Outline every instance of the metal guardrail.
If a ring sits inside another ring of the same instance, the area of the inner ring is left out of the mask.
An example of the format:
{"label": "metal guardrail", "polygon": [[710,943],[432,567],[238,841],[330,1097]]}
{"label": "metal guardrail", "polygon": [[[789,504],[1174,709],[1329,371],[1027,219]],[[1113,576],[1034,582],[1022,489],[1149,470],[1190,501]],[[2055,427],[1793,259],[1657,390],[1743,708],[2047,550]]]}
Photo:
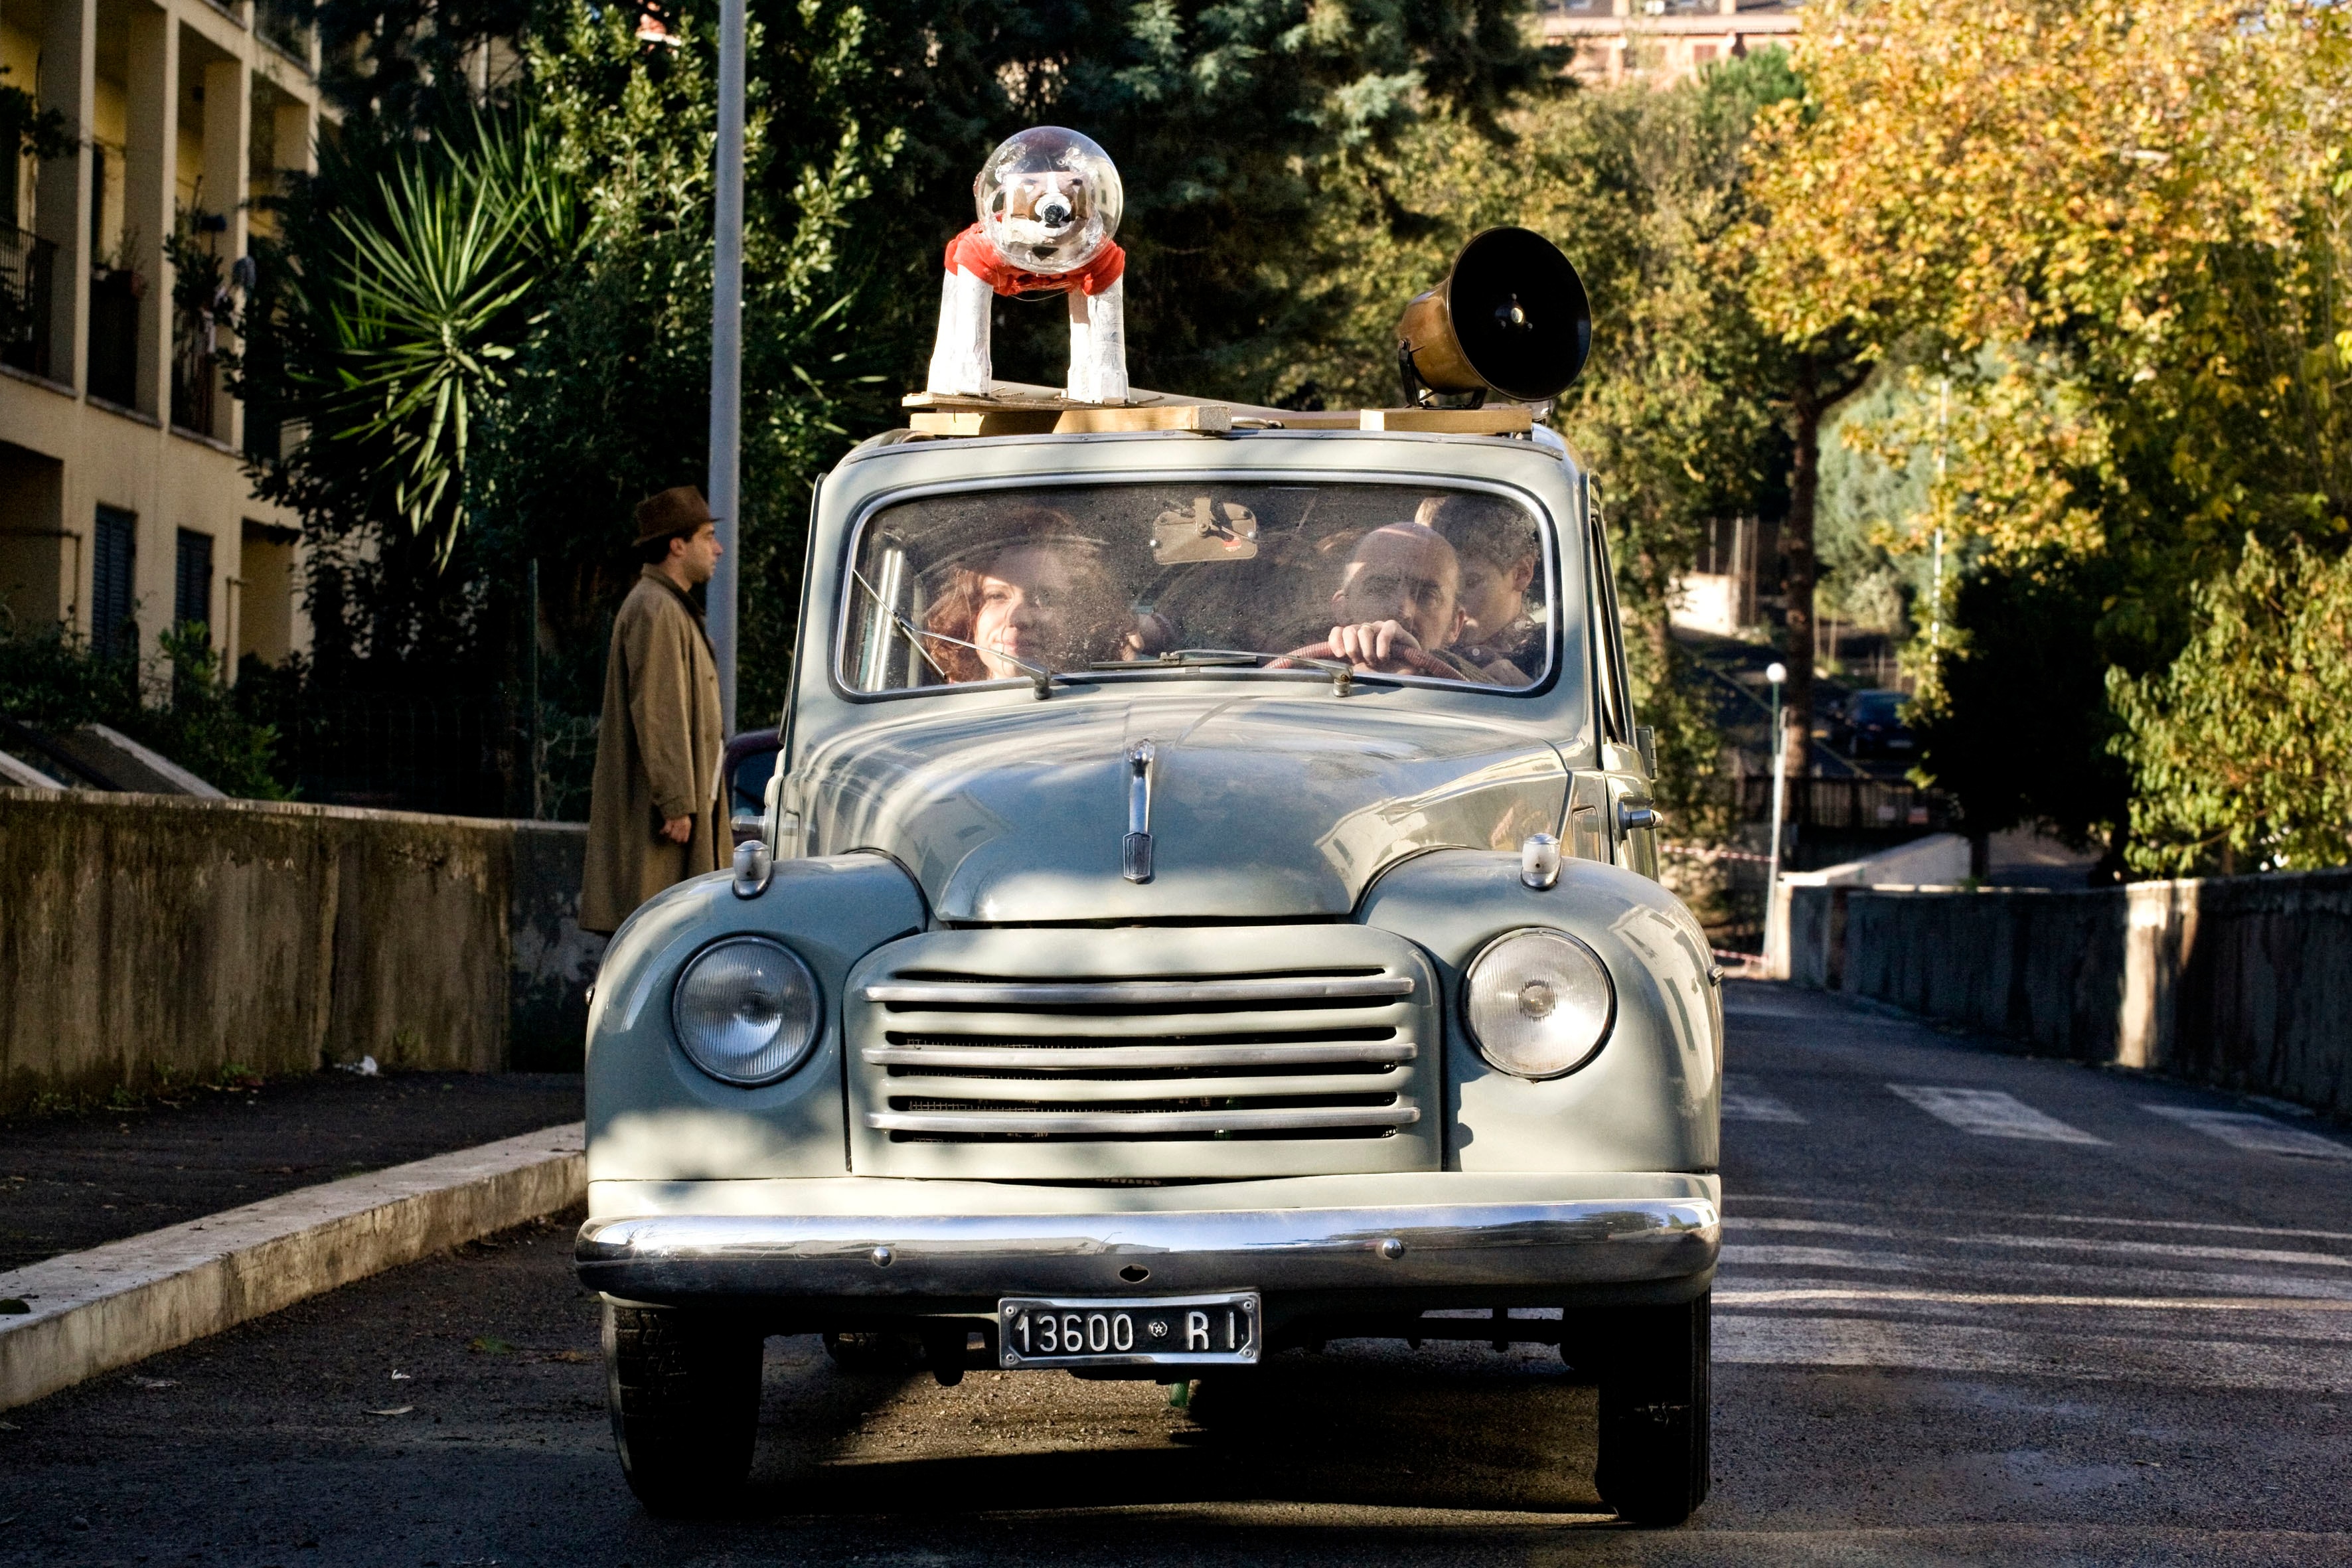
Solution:
{"label": "metal guardrail", "polygon": [[305,690],[285,710],[262,715],[278,728],[281,778],[290,772],[301,799],[342,805],[488,816],[528,815],[528,777],[517,780],[527,753],[516,705],[504,695]]}
{"label": "metal guardrail", "polygon": [[[1899,837],[1960,829],[1961,816],[1957,802],[1940,790],[1922,788],[1906,781],[1857,776],[1790,779],[1784,807],[1786,822],[1797,826],[1846,833],[1884,833]],[[1735,806],[1738,821],[1755,825],[1769,821],[1772,781],[1769,774],[1755,774],[1722,781],[1724,801]]]}

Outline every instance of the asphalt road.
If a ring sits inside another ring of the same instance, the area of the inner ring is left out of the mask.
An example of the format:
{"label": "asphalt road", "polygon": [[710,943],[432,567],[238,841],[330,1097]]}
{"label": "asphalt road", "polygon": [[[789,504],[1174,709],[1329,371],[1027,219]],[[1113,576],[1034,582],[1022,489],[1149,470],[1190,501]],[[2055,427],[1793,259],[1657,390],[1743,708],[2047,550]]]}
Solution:
{"label": "asphalt road", "polygon": [[2217,1094],[1988,1051],[1979,1043],[1775,986],[1733,985],[1726,1256],[1717,1291],[1716,1495],[1684,1530],[1633,1531],[1604,1517],[1590,1484],[1592,1398],[1545,1352],[1345,1344],[1275,1367],[1274,1396],[1220,1420],[1206,1393],[1194,1420],[1150,1384],[1086,1384],[1061,1375],[977,1373],[951,1391],[920,1378],[836,1373],[812,1340],[771,1341],[756,1512],[723,1525],[663,1524],[636,1510],[619,1479],[605,1424],[594,1309],[570,1279],[566,1221],[390,1274],[15,1413],[0,1432],[0,1563],[467,1564],[1217,1563],[2352,1563],[2352,1133]]}

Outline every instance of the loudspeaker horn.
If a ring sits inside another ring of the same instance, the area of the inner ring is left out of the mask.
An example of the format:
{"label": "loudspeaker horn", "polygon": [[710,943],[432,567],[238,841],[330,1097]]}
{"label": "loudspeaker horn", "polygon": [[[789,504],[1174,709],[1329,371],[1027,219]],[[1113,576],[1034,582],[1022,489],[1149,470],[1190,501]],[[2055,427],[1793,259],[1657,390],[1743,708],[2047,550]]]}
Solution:
{"label": "loudspeaker horn", "polygon": [[1517,402],[1538,403],[1556,396],[1576,380],[1591,351],[1591,323],[1589,297],[1575,269],[1559,249],[1545,237],[1524,227],[1498,226],[1483,230],[1464,245],[1444,283],[1408,302],[1398,325],[1398,354],[1407,404],[1420,403],[1423,392],[1471,394],[1481,403],[1489,391]]}

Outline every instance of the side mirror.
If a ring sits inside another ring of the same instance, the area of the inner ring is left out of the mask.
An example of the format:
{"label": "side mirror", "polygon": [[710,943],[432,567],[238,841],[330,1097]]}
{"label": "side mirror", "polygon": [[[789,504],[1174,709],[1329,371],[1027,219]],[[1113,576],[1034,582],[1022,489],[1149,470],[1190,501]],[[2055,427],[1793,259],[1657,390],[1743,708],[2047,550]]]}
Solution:
{"label": "side mirror", "polygon": [[730,843],[737,845],[761,839],[770,781],[775,771],[782,743],[778,729],[766,729],[740,733],[729,742],[722,757],[719,773],[719,803],[731,830]]}

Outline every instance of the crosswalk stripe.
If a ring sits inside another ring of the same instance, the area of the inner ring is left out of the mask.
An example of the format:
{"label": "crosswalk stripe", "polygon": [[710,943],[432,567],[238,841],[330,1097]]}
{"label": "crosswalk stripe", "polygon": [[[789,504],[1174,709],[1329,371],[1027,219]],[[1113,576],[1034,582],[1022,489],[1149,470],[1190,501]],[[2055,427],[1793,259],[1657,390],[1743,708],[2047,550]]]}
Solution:
{"label": "crosswalk stripe", "polygon": [[2116,1254],[2242,1262],[2274,1263],[2298,1267],[2352,1268],[2352,1258],[2289,1250],[2227,1247],[2128,1240],[1979,1235],[1944,1238],[1956,1244],[2032,1249],[2058,1249]]}
{"label": "crosswalk stripe", "polygon": [[1721,1223],[1727,1234],[1752,1231],[1784,1231],[1892,1240],[1899,1233],[1893,1228],[1841,1222],[1790,1217],[1747,1215],[1726,1215]]}
{"label": "crosswalk stripe", "polygon": [[[2051,1225],[2205,1232],[2352,1242],[2352,1231],[2279,1227],[2106,1215],[2084,1215],[1919,1205],[1896,1206],[1863,1201],[1739,1191],[1735,1195],[1738,1203],[1806,1207],[1826,1207],[1929,1217],[1963,1215],[1975,1221],[2018,1220]],[[1813,1221],[1773,1219],[1772,1226],[1808,1226]],[[1751,1224],[1767,1223],[1751,1216],[1738,1215]]]}
{"label": "crosswalk stripe", "polygon": [[2242,1151],[2326,1159],[2352,1160],[2352,1147],[2258,1114],[2188,1107],[2145,1104],[2143,1110],[2173,1121]]}
{"label": "crosswalk stripe", "polygon": [[1722,1089],[1720,1110],[1724,1120],[1804,1126],[1808,1120],[1777,1097],[1750,1088],[1743,1081],[1727,1078]]}
{"label": "crosswalk stripe", "polygon": [[[1950,1280],[1971,1288],[2177,1297],[2269,1299],[2293,1302],[2352,1302],[2352,1279],[2248,1271],[2212,1271],[2043,1264],[2005,1259],[1990,1268],[1980,1260],[1914,1258],[1908,1262],[1951,1265]],[[1832,1260],[1818,1264],[1757,1264],[1732,1258],[1717,1277],[1717,1291],[1751,1289],[1803,1289],[1924,1288],[1935,1280],[1937,1269],[1916,1267],[1898,1270],[1856,1270]]]}
{"label": "crosswalk stripe", "polygon": [[1712,1321],[1713,1359],[1718,1363],[1902,1368],[1970,1373],[2026,1373],[2098,1381],[2143,1380],[2165,1385],[2283,1390],[2305,1394],[2352,1386],[2343,1346],[2331,1342],[2037,1331],[1958,1323],[1717,1311]]}
{"label": "crosswalk stripe", "polygon": [[2270,1296],[2155,1297],[1943,1290],[1916,1288],[1825,1286],[1794,1286],[1782,1288],[1717,1289],[1711,1295],[1715,1305],[1748,1308],[1797,1306],[2043,1309],[2093,1309],[2112,1311],[2183,1311],[2261,1312],[2278,1320],[2299,1319],[2301,1314],[2337,1313],[2337,1320],[2311,1319],[2325,1325],[2324,1338],[2352,1338],[2352,1325],[2340,1322],[2340,1315],[2352,1312],[2352,1300],[2319,1300]]}
{"label": "crosswalk stripe", "polygon": [[1950,1126],[1974,1135],[2101,1146],[2106,1142],[2042,1113],[2002,1091],[1951,1087],[1888,1083],[1888,1089]]}
{"label": "crosswalk stripe", "polygon": [[1934,1260],[1916,1257],[1825,1247],[1738,1244],[1726,1243],[1720,1249],[1720,1261],[1725,1268],[1743,1266],[1829,1268],[1886,1272],[1922,1272]]}

